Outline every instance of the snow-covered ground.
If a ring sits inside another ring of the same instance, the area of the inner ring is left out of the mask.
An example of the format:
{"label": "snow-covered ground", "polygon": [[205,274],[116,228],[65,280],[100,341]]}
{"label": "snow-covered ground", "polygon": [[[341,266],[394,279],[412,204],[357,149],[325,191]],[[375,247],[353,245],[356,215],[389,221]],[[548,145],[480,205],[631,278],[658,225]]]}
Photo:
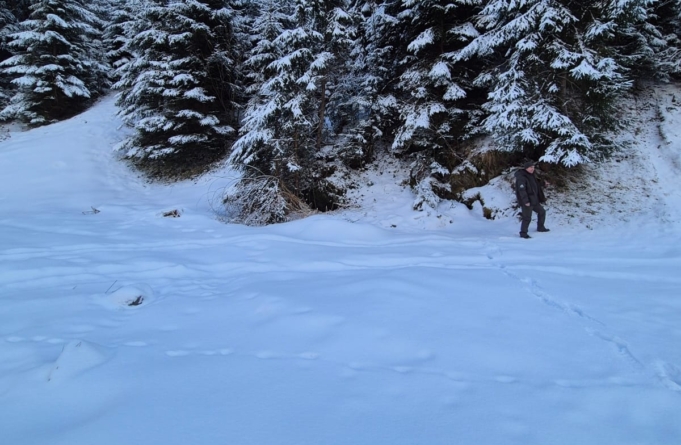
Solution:
{"label": "snow-covered ground", "polygon": [[[534,234],[532,241],[517,238],[518,222],[511,217],[487,221],[479,211],[448,203],[436,211],[412,212],[410,191],[378,175],[364,192],[364,207],[263,228],[223,224],[215,214],[221,191],[233,181],[229,172],[215,172],[199,180],[172,185],[148,184],[116,159],[110,148],[123,137],[111,98],[70,121],[26,132],[11,132],[0,147],[0,443],[9,445],[234,444],[273,445],[486,444],[675,445],[681,442],[681,240],[679,173],[679,90],[658,93],[663,120],[643,127],[633,162],[621,159],[598,171],[614,188],[625,187],[610,204],[586,209],[568,204],[575,196],[555,196],[549,207],[549,233]],[[637,176],[638,166],[655,177]],[[163,217],[176,209],[180,217]]]}

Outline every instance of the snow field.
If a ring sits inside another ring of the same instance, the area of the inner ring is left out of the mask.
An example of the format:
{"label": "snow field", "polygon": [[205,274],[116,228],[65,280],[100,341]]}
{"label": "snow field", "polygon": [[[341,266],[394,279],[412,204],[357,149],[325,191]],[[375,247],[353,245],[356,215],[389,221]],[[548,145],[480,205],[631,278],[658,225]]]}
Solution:
{"label": "snow field", "polygon": [[[370,210],[321,215],[282,225],[254,228],[222,224],[213,212],[216,194],[233,181],[229,171],[175,185],[148,184],[128,171],[109,150],[121,135],[109,98],[85,114],[66,122],[25,133],[14,133],[0,145],[0,188],[14,192],[2,194],[0,222],[0,430],[6,443],[15,445],[148,444],[454,444],[676,444],[681,436],[681,299],[681,248],[679,227],[671,218],[618,220],[600,215],[607,224],[592,230],[559,224],[528,241],[517,238],[517,222],[512,218],[489,221],[459,205],[440,212],[411,212],[406,190],[393,189]],[[181,208],[180,218],[163,218],[162,212]],[[146,298],[138,306],[127,305],[138,293]]]}

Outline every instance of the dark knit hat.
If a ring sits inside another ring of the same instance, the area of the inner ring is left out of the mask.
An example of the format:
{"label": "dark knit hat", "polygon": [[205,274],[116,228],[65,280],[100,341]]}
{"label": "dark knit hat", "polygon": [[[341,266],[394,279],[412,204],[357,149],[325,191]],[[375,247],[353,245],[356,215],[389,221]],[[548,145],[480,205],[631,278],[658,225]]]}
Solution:
{"label": "dark knit hat", "polygon": [[535,165],[536,163],[536,162],[530,159],[525,159],[522,163],[522,168],[525,169]]}

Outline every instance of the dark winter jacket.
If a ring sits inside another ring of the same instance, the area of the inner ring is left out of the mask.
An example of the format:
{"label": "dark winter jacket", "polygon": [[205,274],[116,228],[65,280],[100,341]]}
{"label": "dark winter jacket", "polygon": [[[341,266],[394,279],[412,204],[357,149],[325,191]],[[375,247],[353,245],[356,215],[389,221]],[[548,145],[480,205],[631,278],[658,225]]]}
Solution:
{"label": "dark winter jacket", "polygon": [[520,206],[525,206],[528,202],[531,206],[535,206],[541,203],[545,202],[545,196],[541,187],[540,182],[535,176],[535,175],[528,172],[524,169],[519,169],[515,174],[516,183],[515,188],[517,200]]}

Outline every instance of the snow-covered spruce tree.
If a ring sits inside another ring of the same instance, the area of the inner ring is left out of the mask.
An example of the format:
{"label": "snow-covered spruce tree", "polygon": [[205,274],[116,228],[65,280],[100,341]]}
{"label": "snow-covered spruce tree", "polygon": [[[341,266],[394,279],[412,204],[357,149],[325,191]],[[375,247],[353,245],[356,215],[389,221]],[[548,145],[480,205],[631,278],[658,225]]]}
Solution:
{"label": "snow-covered spruce tree", "polygon": [[131,29],[130,41],[122,48],[135,56],[116,71],[120,79],[114,86],[120,90],[118,101],[122,118],[135,129],[135,133],[118,147],[127,156],[156,176],[186,176],[196,173],[224,155],[228,147],[228,136],[233,133],[235,105],[233,98],[235,87],[235,69],[231,51],[232,33],[230,21],[233,12],[223,0],[177,0],[166,5],[152,1],[142,6],[136,24]]}
{"label": "snow-covered spruce tree", "polygon": [[[324,50],[330,53],[332,57],[327,64],[326,72],[323,79],[323,84],[326,90],[325,107],[324,112],[326,121],[322,127],[328,141],[335,140],[349,128],[357,118],[355,109],[348,100],[358,88],[356,83],[358,79],[352,71],[354,55],[350,54],[355,44],[360,17],[350,7],[349,2],[342,1],[340,2],[331,2],[331,8],[327,15],[325,29],[320,29],[324,34]],[[343,140],[337,143],[345,145],[345,136],[341,136]]]}
{"label": "snow-covered spruce tree", "polygon": [[5,2],[10,12],[11,12],[18,22],[20,22],[27,19],[31,12],[31,4],[35,2],[32,0],[10,0]]}
{"label": "snow-covered spruce tree", "polygon": [[[14,15],[7,6],[5,1],[3,0],[0,3],[0,63],[12,55],[7,46],[8,40],[8,35],[13,32],[16,25],[16,19]],[[11,89],[11,85],[8,78],[0,73],[0,107],[4,107],[9,99]]]}
{"label": "snow-covered spruce tree", "polygon": [[584,8],[580,17],[583,21],[585,12],[594,23],[588,38],[608,42],[608,53],[621,65],[629,70],[630,77],[648,80],[655,78],[665,80],[678,69],[673,61],[673,54],[678,47],[678,34],[671,25],[674,21],[678,22],[678,8],[679,0],[603,0],[583,3]]}
{"label": "snow-covered spruce tree", "polygon": [[681,0],[667,0],[665,1],[657,2],[653,12],[653,19],[665,43],[662,50],[658,54],[657,61],[661,70],[668,73],[677,79],[681,78]]}
{"label": "snow-covered spruce tree", "polygon": [[89,10],[95,15],[95,19],[92,24],[96,29],[96,33],[89,42],[89,55],[92,60],[96,62],[103,71],[99,72],[87,82],[89,88],[96,92],[97,96],[108,93],[113,80],[112,71],[112,66],[107,55],[107,48],[104,39],[104,33],[107,25],[111,19],[111,13],[117,8],[118,0],[90,0],[92,1],[82,3],[87,5]]}
{"label": "snow-covered spruce tree", "polygon": [[96,15],[87,9],[80,0],[42,0],[33,2],[31,16],[19,24],[20,30],[9,35],[11,41],[7,44],[14,55],[1,63],[2,73],[12,77],[12,83],[17,86],[17,91],[0,114],[0,119],[17,119],[34,126],[42,125],[72,116],[84,110],[105,89],[107,67],[98,60],[101,51],[98,27],[100,23]]}
{"label": "snow-covered spruce tree", "polygon": [[128,41],[144,28],[139,26],[141,21],[137,19],[143,14],[143,9],[149,2],[146,0],[111,0],[113,6],[109,13],[109,19],[105,27],[103,35],[103,40],[106,51],[106,56],[109,63],[113,68],[114,72],[112,76],[115,80],[119,80],[117,76],[120,67],[130,61],[133,57],[128,48]]}
{"label": "snow-covered spruce tree", "polygon": [[88,3],[88,8],[99,17],[100,21],[105,25],[109,22],[114,11],[121,6],[122,0],[90,0]]}
{"label": "snow-covered spruce tree", "polygon": [[252,23],[257,17],[259,10],[258,0],[230,0],[227,4],[231,11],[230,26],[230,38],[229,51],[226,51],[224,55],[228,60],[232,67],[232,71],[228,79],[231,92],[231,100],[234,107],[232,120],[239,126],[243,117],[244,107],[250,97],[246,90],[245,80],[244,65],[248,53],[253,47],[255,43],[251,38]]}
{"label": "snow-covered spruce tree", "polygon": [[397,152],[414,154],[415,161],[412,168],[412,181],[417,191],[417,199],[414,204],[415,209],[427,205],[434,208],[439,201],[438,196],[447,196],[450,189],[446,179],[451,168],[460,162],[462,149],[461,143],[468,134],[467,128],[479,120],[482,93],[471,84],[480,71],[480,63],[476,60],[465,63],[456,63],[456,52],[472,41],[478,34],[473,24],[473,18],[478,7],[468,0],[402,0],[399,15],[399,26],[405,46],[400,64],[401,73],[398,84],[399,94],[400,123],[391,148]]}
{"label": "snow-covered spruce tree", "polygon": [[248,26],[249,40],[253,42],[253,47],[249,50],[248,57],[244,64],[244,74],[247,84],[247,93],[256,95],[262,87],[266,80],[266,68],[281,56],[282,49],[277,47],[276,39],[287,30],[292,28],[293,1],[254,0],[259,12]]}
{"label": "snow-covered spruce tree", "polygon": [[103,39],[107,58],[114,71],[113,77],[117,80],[115,73],[117,69],[131,59],[131,54],[123,49],[129,39],[126,30],[126,25],[132,25],[134,15],[130,8],[130,0],[121,0],[119,4],[111,12],[109,20],[104,30]]}
{"label": "snow-covered spruce tree", "polygon": [[[12,54],[8,45],[10,40],[9,35],[17,31],[19,22],[25,20],[30,13],[29,8],[31,0],[11,0],[8,2],[4,0],[0,0],[0,63],[9,58]],[[0,70],[0,111],[5,107],[17,88],[10,82],[12,78]]]}
{"label": "snow-covered spruce tree", "polygon": [[278,134],[278,120],[281,114],[278,109],[282,101],[282,96],[276,89],[283,89],[283,85],[272,82],[272,78],[284,80],[281,76],[276,76],[277,70],[271,66],[285,54],[286,47],[280,37],[293,28],[292,16],[294,11],[293,1],[253,0],[258,12],[248,26],[249,40],[253,44],[244,63],[243,71],[246,82],[246,94],[250,97],[241,131],[242,135],[233,146],[230,162],[243,172],[234,194],[225,198],[225,202],[234,207],[243,222],[250,225],[263,225],[283,220],[290,211],[293,201],[298,202],[292,195],[287,194],[285,198],[278,179],[272,173],[270,167],[274,153],[280,141],[274,139]]}
{"label": "snow-covered spruce tree", "polygon": [[451,60],[455,58],[455,52],[463,47],[478,35],[472,23],[474,9],[467,0],[458,2],[447,0],[402,0],[402,10],[399,15],[401,30],[406,49],[401,65],[402,71],[398,86],[402,93],[399,99],[402,112],[402,121],[393,143],[393,149],[414,151],[452,149],[463,132],[463,128],[474,113],[468,109],[468,91],[473,89],[471,83],[477,74],[472,63],[455,65]]}
{"label": "snow-covered spruce tree", "polygon": [[[667,81],[672,77],[681,75],[681,0],[658,0],[641,2],[621,2],[617,5],[607,4],[614,12],[609,15],[618,18],[623,16],[624,20],[618,20],[624,24],[616,28],[617,32],[616,43],[622,58],[621,63],[630,68],[636,77],[644,80],[655,78]],[[624,8],[627,14],[616,14]]]}
{"label": "snow-covered spruce tree", "polygon": [[345,136],[338,144],[343,146],[340,154],[345,164],[353,168],[357,168],[371,161],[378,145],[391,138],[399,114],[393,91],[397,62],[396,48],[401,45],[396,31],[395,2],[369,0],[358,2],[348,11],[353,20],[355,31],[350,50],[349,66],[346,75],[341,78],[337,90],[338,103],[331,108],[336,116],[331,119]]}
{"label": "snow-covered spruce tree", "polygon": [[262,14],[255,28],[260,30],[256,45],[246,63],[252,83],[253,97],[247,108],[240,137],[234,145],[230,162],[244,173],[234,194],[226,199],[239,209],[241,219],[250,224],[266,224],[284,221],[294,212],[299,211],[309,205],[323,210],[330,203],[317,201],[316,192],[320,189],[321,151],[328,130],[327,103],[336,85],[338,60],[347,42],[344,22],[348,17],[344,1],[294,0],[290,2],[268,2],[263,5]]}
{"label": "snow-covered spruce tree", "polygon": [[654,17],[659,30],[665,43],[663,50],[659,52],[657,60],[662,70],[669,73],[677,79],[681,79],[681,0],[669,0],[657,3],[658,6],[654,9]]}
{"label": "snow-covered spruce tree", "polygon": [[12,12],[7,6],[6,1],[0,0],[0,61],[6,59],[10,54],[6,45],[8,38],[7,36],[13,31],[17,22],[16,18]]}
{"label": "snow-covered spruce tree", "polygon": [[625,75],[626,69],[618,64],[609,41],[610,32],[588,2],[565,2],[553,0],[530,0],[523,2],[507,2],[503,0],[490,0],[478,16],[478,24],[485,32],[456,54],[455,60],[466,61],[476,57],[484,59],[490,66],[476,79],[477,85],[491,88],[488,99],[484,106],[488,114],[482,127],[496,140],[496,149],[503,151],[517,151],[547,162],[573,166],[599,156],[612,147],[606,132],[615,124],[616,112],[613,102],[631,86]]}
{"label": "snow-covered spruce tree", "polygon": [[[355,32],[349,10],[349,0],[301,0],[298,9],[304,12],[311,34],[319,35],[318,45],[312,47],[314,58],[303,80],[308,82],[306,89],[315,88],[317,92],[315,149],[319,155],[326,141],[344,129],[349,119],[343,109],[347,95],[344,87],[350,67],[349,56],[353,36]],[[333,152],[326,155],[333,157]],[[301,11],[299,15],[304,16]]]}

